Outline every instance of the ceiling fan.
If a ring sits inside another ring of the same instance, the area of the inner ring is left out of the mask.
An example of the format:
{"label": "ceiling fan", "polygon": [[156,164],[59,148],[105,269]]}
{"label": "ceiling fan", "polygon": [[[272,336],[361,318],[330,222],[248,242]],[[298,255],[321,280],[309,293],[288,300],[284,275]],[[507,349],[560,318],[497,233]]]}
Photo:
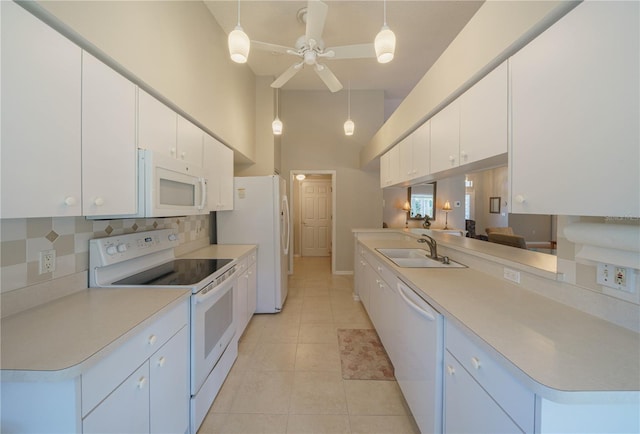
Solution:
{"label": "ceiling fan", "polygon": [[342,59],[375,58],[376,52],[373,43],[349,45],[326,48],[322,39],[322,34],[328,10],[328,6],[320,0],[309,0],[307,7],[298,12],[298,16],[306,25],[306,33],[298,38],[295,44],[295,48],[257,41],[251,41],[251,46],[259,50],[287,54],[299,57],[300,61],[293,64],[286,70],[270,85],[274,88],[280,88],[307,65],[312,66],[317,74],[327,86],[331,92],[337,92],[344,87],[330,69],[325,64],[320,63],[320,59]]}

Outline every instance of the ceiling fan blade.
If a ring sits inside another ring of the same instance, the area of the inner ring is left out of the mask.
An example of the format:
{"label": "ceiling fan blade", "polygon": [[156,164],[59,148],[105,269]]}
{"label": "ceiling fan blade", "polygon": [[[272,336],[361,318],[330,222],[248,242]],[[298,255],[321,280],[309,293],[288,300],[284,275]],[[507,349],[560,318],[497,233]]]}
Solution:
{"label": "ceiling fan blade", "polygon": [[342,46],[327,48],[324,53],[334,52],[334,56],[326,55],[321,56],[330,59],[345,59],[368,58],[376,58],[375,48],[373,43],[365,43],[363,44],[348,45]]}
{"label": "ceiling fan blade", "polygon": [[275,80],[271,85],[272,88],[280,88],[298,72],[302,69],[304,62],[300,62],[292,65]]}
{"label": "ceiling fan blade", "polygon": [[[306,31],[305,36],[310,45],[315,46],[322,38],[322,34],[328,10],[328,6],[320,0],[309,0],[306,17]],[[310,42],[315,40],[315,43]]]}
{"label": "ceiling fan blade", "polygon": [[275,44],[268,43],[259,41],[255,41],[251,40],[251,47],[258,50],[267,51],[274,53],[278,53],[289,54],[289,51],[297,51],[293,48],[292,48]]}
{"label": "ceiling fan blade", "polygon": [[315,70],[318,75],[327,86],[331,92],[336,92],[344,88],[340,82],[330,69],[323,64],[316,64]]}

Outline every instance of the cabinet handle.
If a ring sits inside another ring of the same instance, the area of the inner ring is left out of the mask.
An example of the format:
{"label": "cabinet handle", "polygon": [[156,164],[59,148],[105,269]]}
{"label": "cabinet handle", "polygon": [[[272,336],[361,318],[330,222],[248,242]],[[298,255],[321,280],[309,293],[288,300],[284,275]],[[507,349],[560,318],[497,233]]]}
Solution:
{"label": "cabinet handle", "polygon": [[455,157],[452,155],[449,156],[449,161],[453,164],[455,161]]}
{"label": "cabinet handle", "polygon": [[377,269],[379,273],[380,271],[380,274],[383,270],[382,267],[378,266]]}
{"label": "cabinet handle", "polygon": [[172,147],[170,151],[171,154],[174,155],[175,155],[177,151],[175,147]]}
{"label": "cabinet handle", "polygon": [[453,376],[455,373],[455,368],[450,365],[447,365],[447,373],[451,376]]}
{"label": "cabinet handle", "polygon": [[104,203],[104,199],[101,197],[99,197],[94,200],[94,204],[97,206],[102,206]]}
{"label": "cabinet handle", "polygon": [[481,363],[479,359],[476,357],[472,357],[471,360],[472,364],[477,371],[481,366]]}
{"label": "cabinet handle", "polygon": [[139,389],[143,389],[147,382],[147,381],[146,377],[142,376],[144,377],[140,377],[140,378],[137,382],[137,388]]}
{"label": "cabinet handle", "polygon": [[157,366],[162,367],[165,365],[166,359],[164,356],[162,356],[158,359],[157,364]]}
{"label": "cabinet handle", "polygon": [[468,155],[465,151],[461,151],[460,154],[461,159],[465,160],[466,161],[468,157]]}
{"label": "cabinet handle", "polygon": [[157,339],[156,335],[153,335],[153,334],[149,336],[148,340],[148,344],[150,345],[154,345],[157,340]]}
{"label": "cabinet handle", "polygon": [[76,205],[77,202],[75,197],[71,196],[65,197],[64,204],[68,206],[72,206]]}
{"label": "cabinet handle", "polygon": [[524,196],[519,194],[520,195],[516,195],[514,199],[517,203],[521,204],[525,202],[525,198]]}
{"label": "cabinet handle", "polygon": [[187,153],[186,152],[182,152],[181,154],[181,158],[184,160],[186,156]]}

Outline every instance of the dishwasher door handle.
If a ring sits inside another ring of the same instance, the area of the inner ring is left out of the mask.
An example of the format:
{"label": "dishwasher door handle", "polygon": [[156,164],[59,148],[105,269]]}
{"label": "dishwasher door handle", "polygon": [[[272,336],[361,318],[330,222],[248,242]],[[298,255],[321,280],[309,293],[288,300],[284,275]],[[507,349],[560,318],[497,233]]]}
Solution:
{"label": "dishwasher door handle", "polygon": [[403,300],[420,315],[427,319],[431,321],[435,321],[436,317],[430,312],[426,311],[409,298],[406,294],[404,285],[398,283],[398,292]]}

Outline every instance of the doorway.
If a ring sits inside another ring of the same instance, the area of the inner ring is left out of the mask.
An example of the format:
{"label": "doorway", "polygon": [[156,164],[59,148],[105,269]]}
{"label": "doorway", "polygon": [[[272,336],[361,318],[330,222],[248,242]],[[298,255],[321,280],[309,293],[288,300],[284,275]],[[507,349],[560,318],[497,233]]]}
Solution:
{"label": "doorway", "polygon": [[290,185],[289,189],[291,201],[292,231],[292,241],[291,248],[294,254],[290,256],[290,272],[293,272],[293,257],[331,257],[332,274],[335,270],[335,257],[333,250],[335,243],[335,213],[336,183],[334,170],[291,170],[290,175]]}

